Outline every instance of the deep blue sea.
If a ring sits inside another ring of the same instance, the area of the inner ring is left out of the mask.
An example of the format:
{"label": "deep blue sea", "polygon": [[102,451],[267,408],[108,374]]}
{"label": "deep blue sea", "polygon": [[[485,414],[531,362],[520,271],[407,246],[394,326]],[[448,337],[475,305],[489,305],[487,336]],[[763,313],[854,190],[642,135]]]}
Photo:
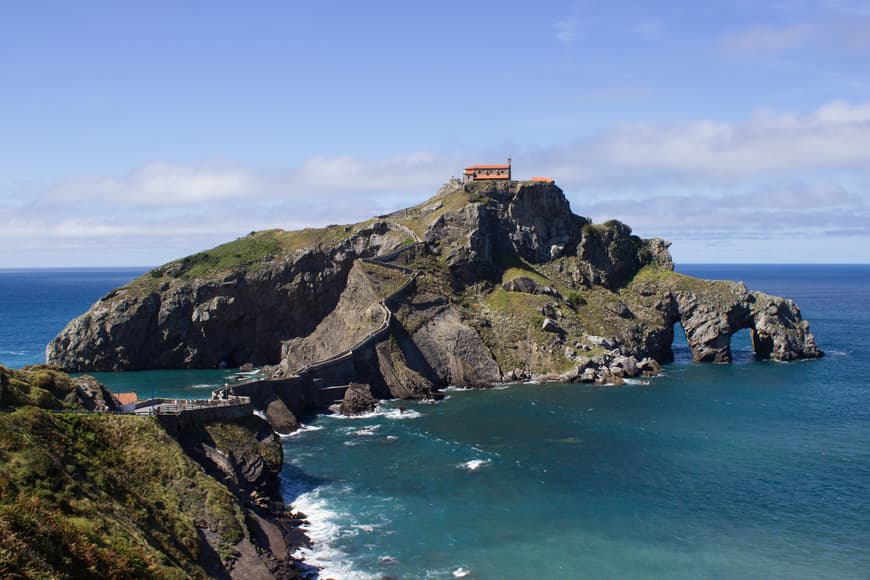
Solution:
{"label": "deep blue sea", "polygon": [[[109,291],[130,281],[145,272],[147,268],[114,268],[110,269],[52,269],[48,270],[0,269],[0,365],[15,368],[45,362],[45,348],[48,342],[72,319],[86,310]],[[173,398],[202,398],[210,395],[210,390],[232,379],[234,371],[214,370],[198,370],[181,372],[151,371],[116,373],[89,373],[102,381],[114,392],[136,391],[140,398],[160,397]]]}
{"label": "deep blue sea", "polygon": [[[677,270],[700,277],[742,280],[751,288],[795,299],[827,357],[800,363],[754,362],[745,331],[733,337],[734,365],[692,364],[683,340],[676,343],[677,360],[660,377],[619,387],[571,385],[517,385],[490,391],[451,391],[447,400],[434,405],[388,402],[378,414],[352,420],[321,416],[285,441],[284,489],[287,500],[309,515],[314,546],[302,555],[324,567],[321,578],[869,578],[870,568],[870,266],[685,265]],[[45,342],[71,317],[138,272],[27,272],[0,272],[0,363],[15,366],[40,361]],[[218,383],[227,377],[218,371],[101,374],[105,381],[139,388],[159,382],[169,395],[196,396],[195,384]]]}

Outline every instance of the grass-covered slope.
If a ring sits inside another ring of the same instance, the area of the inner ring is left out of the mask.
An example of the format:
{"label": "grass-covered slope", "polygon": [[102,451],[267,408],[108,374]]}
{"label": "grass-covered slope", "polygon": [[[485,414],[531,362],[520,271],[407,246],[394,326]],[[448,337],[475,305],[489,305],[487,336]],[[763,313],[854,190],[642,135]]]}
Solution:
{"label": "grass-covered slope", "polygon": [[[150,417],[51,411],[25,403],[12,411],[0,413],[0,539],[0,578],[109,578],[142,577],[169,578],[209,577],[205,562],[217,560],[213,551],[200,537],[206,529],[226,557],[244,534],[241,510],[227,488],[209,476]],[[35,399],[49,409],[55,409],[63,403],[43,387],[29,383],[34,374],[0,368],[6,393],[36,393]]]}
{"label": "grass-covered slope", "polygon": [[78,404],[76,384],[67,374],[43,367],[33,367],[22,370],[11,370],[0,366],[0,408],[18,407],[24,405],[31,405],[51,409],[76,408]]}

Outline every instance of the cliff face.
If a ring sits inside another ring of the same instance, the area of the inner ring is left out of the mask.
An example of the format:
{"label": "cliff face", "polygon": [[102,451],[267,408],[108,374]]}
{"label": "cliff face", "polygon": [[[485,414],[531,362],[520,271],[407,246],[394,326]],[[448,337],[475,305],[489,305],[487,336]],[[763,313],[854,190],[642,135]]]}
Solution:
{"label": "cliff face", "polygon": [[279,359],[282,340],[308,334],[336,305],[355,259],[394,250],[408,234],[381,220],[353,227],[338,227],[302,232],[259,232],[221,247],[165,265],[112,292],[92,306],[86,313],[72,321],[46,348],[46,358],[50,365],[69,371],[100,370],[130,370],[156,368],[205,368],[274,363]]}
{"label": "cliff face", "polygon": [[[272,375],[285,380],[304,375],[311,384],[353,379],[370,382],[378,396],[425,397],[444,385],[483,385],[535,376],[545,379],[611,382],[643,372],[653,373],[659,363],[670,360],[674,323],[682,324],[696,361],[730,361],[729,337],[739,329],[750,328],[757,357],[790,360],[822,356],[796,306],[787,300],[754,292],[737,283],[700,281],[674,273],[667,241],[640,239],[618,220],[597,224],[573,214],[561,190],[553,184],[523,182],[463,184],[451,181],[426,203],[360,224],[299,232],[262,232],[161,267],[107,296],[65,328],[46,348],[49,363],[68,370],[200,367],[251,363],[275,365]],[[309,393],[297,399],[317,408],[317,395]],[[336,365],[311,365],[335,357]]]}

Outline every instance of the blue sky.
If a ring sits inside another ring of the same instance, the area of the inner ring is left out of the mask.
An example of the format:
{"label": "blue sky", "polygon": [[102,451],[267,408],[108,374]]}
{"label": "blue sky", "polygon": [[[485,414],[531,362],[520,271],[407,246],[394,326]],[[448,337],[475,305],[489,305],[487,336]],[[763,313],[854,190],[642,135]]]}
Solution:
{"label": "blue sky", "polygon": [[665,237],[679,262],[868,262],[870,225],[870,3],[845,0],[746,2],[451,2],[414,3],[356,2],[34,2],[0,2],[0,267],[155,265],[267,227],[296,228],[357,221],[422,201],[465,165],[513,157],[515,176],[551,175],[565,191],[575,212],[598,221],[619,218],[641,235]]}

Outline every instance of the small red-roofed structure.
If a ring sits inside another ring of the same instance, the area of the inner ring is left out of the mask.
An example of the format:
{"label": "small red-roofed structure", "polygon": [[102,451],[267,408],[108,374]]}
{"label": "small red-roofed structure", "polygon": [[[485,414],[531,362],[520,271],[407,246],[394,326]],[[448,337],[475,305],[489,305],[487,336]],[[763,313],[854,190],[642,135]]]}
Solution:
{"label": "small red-roofed structure", "polygon": [[463,176],[465,182],[490,180],[503,181],[511,181],[511,161],[509,157],[507,164],[481,164],[469,166],[464,169]]}
{"label": "small red-roofed structure", "polygon": [[138,401],[136,392],[127,392],[123,393],[119,393],[112,395],[118,406],[120,406],[123,411],[127,412],[131,412],[135,406],[137,399]]}
{"label": "small red-roofed structure", "polygon": [[535,182],[550,183],[554,183],[554,179],[549,177],[541,176],[534,176],[530,178],[530,181]]}

